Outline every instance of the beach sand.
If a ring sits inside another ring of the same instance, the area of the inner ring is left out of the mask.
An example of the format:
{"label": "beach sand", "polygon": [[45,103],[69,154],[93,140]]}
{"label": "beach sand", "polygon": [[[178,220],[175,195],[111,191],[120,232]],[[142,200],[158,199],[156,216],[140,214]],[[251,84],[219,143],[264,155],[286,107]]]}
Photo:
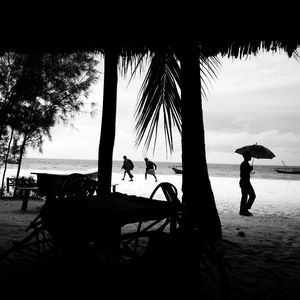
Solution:
{"label": "beach sand", "polygon": [[[222,226],[223,239],[215,244],[230,268],[228,272],[231,290],[229,299],[289,299],[300,299],[300,181],[252,179],[252,183],[256,193],[257,197],[251,211],[254,215],[250,217],[239,216],[240,191],[237,178],[210,177],[210,179]],[[0,249],[1,253],[8,249],[12,240],[17,240],[26,235],[25,229],[29,223],[37,214],[43,204],[43,200],[29,200],[27,212],[21,212],[21,200],[0,200]],[[159,175],[157,184],[152,176],[148,176],[148,180],[144,180],[144,175],[136,174],[132,183],[128,178],[122,181],[122,174],[113,173],[113,181],[117,186],[117,191],[123,193],[149,197],[158,183],[164,181],[173,183],[177,188],[181,197],[181,175]],[[32,286],[32,268],[27,265],[23,268],[23,261],[20,257],[17,263],[10,264],[6,263],[0,267],[0,288],[22,289],[26,286]],[[111,275],[115,280],[118,276],[126,283],[130,278],[125,268],[121,268],[119,273]],[[164,199],[162,193],[157,193],[156,199]],[[153,278],[153,286],[155,286],[155,278]]]}

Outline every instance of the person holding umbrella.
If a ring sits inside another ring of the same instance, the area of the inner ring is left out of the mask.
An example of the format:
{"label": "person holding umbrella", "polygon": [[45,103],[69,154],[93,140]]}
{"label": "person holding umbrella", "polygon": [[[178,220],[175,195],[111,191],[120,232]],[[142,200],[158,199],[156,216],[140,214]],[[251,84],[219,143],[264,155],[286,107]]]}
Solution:
{"label": "person holding umbrella", "polygon": [[[256,172],[252,172],[253,168],[253,164],[254,158],[259,159],[271,159],[275,157],[275,154],[269,149],[263,146],[256,144],[244,146],[235,150],[236,153],[240,154],[244,157],[244,161],[240,165],[240,182],[239,182],[242,194],[240,206],[240,215],[248,216],[252,216],[252,213],[249,212],[254,202],[256,195],[252,186],[250,182],[250,174],[254,174]],[[252,162],[252,166],[248,163],[251,159],[253,158]]]}
{"label": "person holding umbrella", "polygon": [[239,183],[241,190],[242,195],[240,205],[240,209],[239,214],[243,216],[252,216],[253,214],[249,211],[251,208],[253,204],[256,197],[253,187],[250,181],[250,176],[252,169],[253,171],[253,166],[250,166],[249,162],[251,159],[251,155],[249,151],[245,151],[242,155],[244,159],[242,163],[240,165],[240,179]]}

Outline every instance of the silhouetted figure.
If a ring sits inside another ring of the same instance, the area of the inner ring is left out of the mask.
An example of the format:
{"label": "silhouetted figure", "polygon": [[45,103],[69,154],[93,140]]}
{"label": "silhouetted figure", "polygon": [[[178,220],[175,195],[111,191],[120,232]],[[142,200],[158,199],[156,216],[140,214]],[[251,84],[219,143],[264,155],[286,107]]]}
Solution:
{"label": "silhouetted figure", "polygon": [[243,153],[244,160],[240,165],[240,179],[239,183],[241,190],[242,195],[240,205],[240,210],[239,214],[245,216],[252,216],[252,213],[249,212],[256,197],[256,195],[250,181],[250,174],[253,169],[253,166],[250,166],[249,162],[251,159],[251,154],[247,151]]}
{"label": "silhouetted figure", "polygon": [[134,177],[131,173],[132,169],[133,171],[134,166],[133,162],[129,159],[128,160],[127,156],[123,156],[124,162],[123,160],[123,164],[121,168],[122,169],[124,169],[124,174],[122,180],[124,180],[127,173],[130,178],[130,181],[133,181],[133,177]]}
{"label": "silhouetted figure", "polygon": [[143,159],[145,160],[146,166],[145,176],[145,180],[147,180],[147,174],[154,176],[156,182],[157,182],[157,178],[155,174],[155,170],[157,169],[157,165],[153,162],[149,160],[148,159],[148,158]]}

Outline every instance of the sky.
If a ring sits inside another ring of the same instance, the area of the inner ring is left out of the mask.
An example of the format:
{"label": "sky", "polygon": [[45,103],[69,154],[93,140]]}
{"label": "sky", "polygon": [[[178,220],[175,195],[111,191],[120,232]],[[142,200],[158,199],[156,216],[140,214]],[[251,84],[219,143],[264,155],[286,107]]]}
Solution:
{"label": "sky", "polygon": [[[254,164],[281,165],[283,160],[286,165],[300,166],[300,62],[293,57],[289,58],[283,51],[275,53],[262,51],[255,56],[253,55],[239,59],[223,57],[219,56],[220,66],[216,78],[208,84],[207,98],[203,102],[203,109],[205,133],[206,155],[208,163],[226,163],[239,164],[243,158],[234,152],[236,148],[257,143],[269,148],[276,156],[272,159],[256,159]],[[101,126],[103,79],[103,60],[99,61],[100,76],[98,82],[91,88],[91,92],[86,102],[95,102],[97,111],[93,118],[87,113],[82,113],[72,120],[72,126],[59,124],[51,130],[52,140],[44,143],[42,155],[36,150],[28,149],[27,157],[50,158],[97,159]],[[142,145],[135,147],[134,115],[140,87],[144,78],[145,72],[136,75],[129,83],[129,77],[119,77],[118,86],[117,121],[113,160],[122,160],[124,154],[136,161],[142,160],[145,156],[156,161],[181,162],[181,145],[179,133],[174,128],[174,150],[172,154],[166,151],[162,129],[159,133],[159,138],[154,153],[151,147],[146,154]]]}

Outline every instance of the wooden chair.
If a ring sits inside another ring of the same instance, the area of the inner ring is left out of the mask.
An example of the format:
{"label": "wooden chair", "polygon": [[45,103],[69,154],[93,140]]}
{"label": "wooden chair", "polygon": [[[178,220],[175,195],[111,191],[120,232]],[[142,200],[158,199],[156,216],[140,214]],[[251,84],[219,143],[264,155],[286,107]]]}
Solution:
{"label": "wooden chair", "polygon": [[[172,184],[168,182],[162,182],[155,187],[149,198],[149,201],[153,199],[159,189],[161,189],[168,204],[169,210],[168,216],[159,218],[153,221],[142,221],[138,223],[136,232],[131,232],[123,235],[122,238],[123,242],[122,247],[126,249],[129,254],[130,252],[129,244],[134,241],[134,244],[132,252],[132,256],[135,257],[137,254],[137,250],[140,237],[149,237],[155,233],[160,233],[165,231],[169,224],[169,228],[168,232],[172,233],[176,231],[177,228],[183,227],[182,217],[184,213],[184,207],[181,202],[178,198],[178,193],[176,187]],[[143,227],[144,223],[147,223],[147,225]]]}
{"label": "wooden chair", "polygon": [[[169,216],[166,218],[164,223],[155,230],[162,231],[170,224],[170,231],[173,232],[177,228],[182,225],[182,215],[184,211],[184,208],[181,202],[178,198],[178,193],[176,187],[172,184],[168,182],[163,182],[158,184],[151,194],[149,200],[153,199],[159,189],[163,191],[165,198],[169,205]],[[143,229],[141,229],[144,222],[139,222],[138,227],[137,233],[141,234],[148,231],[152,228],[157,224],[163,220],[157,220],[151,223]]]}
{"label": "wooden chair", "polygon": [[78,204],[82,205],[87,206],[92,197],[95,193],[97,188],[97,181],[91,179],[87,176],[79,173],[73,173],[66,177],[61,183],[58,189],[58,193],[55,198],[60,202],[57,204],[63,204],[66,200],[69,205],[74,205]]}

